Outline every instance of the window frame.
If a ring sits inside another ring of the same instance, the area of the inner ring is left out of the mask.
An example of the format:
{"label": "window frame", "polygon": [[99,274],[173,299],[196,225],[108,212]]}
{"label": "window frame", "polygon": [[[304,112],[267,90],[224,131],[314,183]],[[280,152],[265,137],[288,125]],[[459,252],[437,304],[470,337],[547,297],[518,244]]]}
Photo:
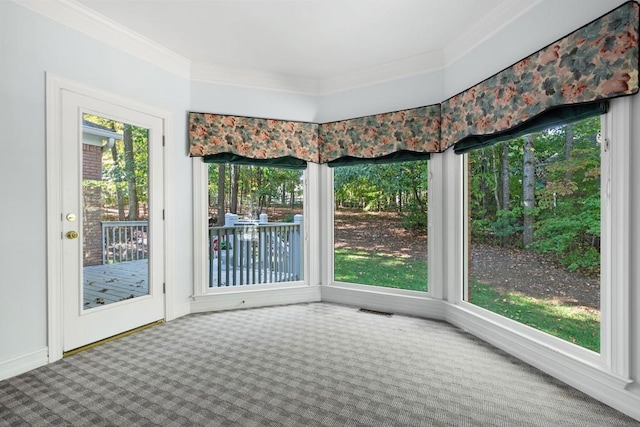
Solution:
{"label": "window frame", "polygon": [[210,164],[203,162],[201,158],[192,159],[193,196],[194,262],[193,266],[194,276],[193,299],[214,295],[243,293],[261,291],[291,289],[309,286],[312,282],[310,274],[314,270],[310,262],[309,250],[310,246],[309,231],[317,220],[317,215],[312,214],[312,207],[308,206],[310,202],[309,193],[310,184],[318,181],[316,165],[310,163],[308,168],[303,172],[303,185],[304,189],[303,200],[304,251],[302,260],[304,272],[303,280],[278,283],[269,283],[213,288],[209,287],[209,241],[208,206],[209,202],[208,185],[208,169]]}
{"label": "window frame", "polygon": [[457,202],[446,207],[454,209],[458,219],[454,241],[457,263],[455,270],[460,276],[456,282],[450,302],[502,329],[508,330],[520,336],[611,374],[623,382],[630,382],[630,306],[629,302],[630,246],[630,151],[632,114],[630,97],[612,99],[609,112],[601,116],[601,280],[601,314],[600,353],[597,353],[467,302],[469,233],[469,196],[468,192],[469,164],[468,154],[462,155],[454,169],[458,169],[459,182],[446,183],[450,190],[458,192]]}
{"label": "window frame", "polygon": [[334,167],[326,167],[327,173],[325,185],[328,190],[327,199],[331,203],[325,203],[322,214],[326,219],[327,239],[324,254],[324,259],[330,260],[325,269],[327,273],[324,283],[330,286],[347,290],[363,291],[383,295],[416,298],[432,299],[442,294],[433,288],[441,289],[440,282],[432,287],[440,278],[434,270],[442,270],[429,268],[432,261],[432,254],[439,241],[438,237],[431,238],[432,226],[434,222],[431,217],[432,213],[437,214],[438,210],[431,209],[432,203],[436,203],[433,198],[437,198],[437,194],[432,195],[431,189],[434,181],[431,169],[435,155],[428,160],[427,208],[428,214],[427,266],[428,270],[427,287],[426,291],[411,290],[380,286],[354,283],[350,282],[336,281],[334,274],[334,264],[335,260],[334,251],[335,247],[334,234],[335,193],[334,188]]}

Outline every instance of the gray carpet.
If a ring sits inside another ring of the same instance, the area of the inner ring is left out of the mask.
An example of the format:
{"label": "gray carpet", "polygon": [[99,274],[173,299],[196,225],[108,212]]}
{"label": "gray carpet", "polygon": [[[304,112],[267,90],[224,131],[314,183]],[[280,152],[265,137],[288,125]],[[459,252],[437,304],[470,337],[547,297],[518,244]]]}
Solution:
{"label": "gray carpet", "polygon": [[446,323],[401,316],[388,317],[360,312],[356,308],[319,303],[192,315],[123,338],[0,383],[0,425],[109,426],[157,425],[166,426],[230,425],[249,426],[354,426],[638,426],[637,422],[513,358]]}

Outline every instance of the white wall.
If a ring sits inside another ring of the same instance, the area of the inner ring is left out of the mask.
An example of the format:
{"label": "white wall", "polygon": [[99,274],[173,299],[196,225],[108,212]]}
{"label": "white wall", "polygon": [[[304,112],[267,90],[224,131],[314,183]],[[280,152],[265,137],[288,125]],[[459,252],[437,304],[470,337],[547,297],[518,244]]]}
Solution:
{"label": "white wall", "polygon": [[174,171],[173,182],[174,241],[176,249],[170,254],[176,279],[176,303],[187,303],[192,291],[191,164],[186,155],[186,113],[189,97],[189,82],[34,13],[12,2],[1,1],[0,6],[0,126],[1,131],[0,180],[0,365],[4,362],[42,350],[47,345],[46,266],[45,238],[46,206],[45,173],[45,72],[51,72],[132,99],[171,111],[174,115],[174,152],[170,154]]}
{"label": "white wall", "polygon": [[214,113],[264,118],[308,122],[316,122],[318,114],[317,100],[314,96],[285,92],[279,92],[260,89],[254,89],[235,86],[228,86],[202,81],[194,81],[191,85],[191,100],[190,107],[191,111],[207,113]]}

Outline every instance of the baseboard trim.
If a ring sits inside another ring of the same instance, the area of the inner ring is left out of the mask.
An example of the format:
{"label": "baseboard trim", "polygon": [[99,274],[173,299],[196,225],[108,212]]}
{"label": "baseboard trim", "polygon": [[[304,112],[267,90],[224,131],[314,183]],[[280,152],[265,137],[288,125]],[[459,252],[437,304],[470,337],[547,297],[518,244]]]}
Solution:
{"label": "baseboard trim", "polygon": [[446,304],[446,321],[460,328],[532,366],[554,377],[604,403],[640,421],[640,407],[638,403],[640,397],[633,381],[623,378],[619,378],[591,364],[585,363],[557,350],[537,342],[499,325],[494,324],[482,316],[458,306]]}
{"label": "baseboard trim", "polygon": [[48,349],[46,346],[45,348],[23,355],[1,362],[0,363],[0,381],[13,377],[48,364]]}
{"label": "baseboard trim", "polygon": [[167,321],[175,320],[176,319],[187,315],[191,313],[191,302],[187,302],[179,304],[174,304],[174,308],[173,311],[172,316],[169,320],[168,318]]}
{"label": "baseboard trim", "polygon": [[207,312],[260,307],[291,304],[313,302],[319,302],[321,298],[320,286],[312,286],[304,285],[297,287],[291,287],[280,289],[263,289],[239,290],[235,292],[216,293],[194,297],[194,301],[190,305],[190,313]]}
{"label": "baseboard trim", "polygon": [[372,288],[368,287],[356,288],[352,286],[343,286],[336,284],[337,285],[323,286],[321,288],[322,301],[354,306],[372,310],[413,316],[433,319],[444,320],[446,316],[446,308],[444,303],[439,300],[432,299],[426,296],[403,295],[385,292],[384,289]]}

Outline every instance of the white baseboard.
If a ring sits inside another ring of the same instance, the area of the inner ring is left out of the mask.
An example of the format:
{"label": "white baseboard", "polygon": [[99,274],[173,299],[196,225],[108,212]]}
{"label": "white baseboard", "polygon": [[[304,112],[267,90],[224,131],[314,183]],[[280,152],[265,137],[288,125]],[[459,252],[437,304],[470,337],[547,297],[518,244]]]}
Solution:
{"label": "white baseboard", "polygon": [[48,350],[45,346],[45,348],[23,355],[4,361],[0,362],[0,381],[4,380],[40,367],[46,365],[48,362]]}
{"label": "white baseboard", "polygon": [[516,332],[495,324],[485,318],[458,306],[446,304],[446,321],[460,328],[534,367],[554,377],[604,403],[640,421],[640,391],[632,381],[624,378],[619,378],[593,365],[583,362],[555,349],[535,341]]}
{"label": "white baseboard", "polygon": [[193,302],[190,305],[190,312],[193,313],[249,308],[312,302],[319,302],[321,298],[320,286],[312,286],[304,285],[297,287],[290,287],[279,289],[275,288],[267,289],[245,289],[234,292],[214,293],[195,297]]}
{"label": "white baseboard", "polygon": [[168,318],[165,320],[170,321],[182,317],[191,313],[191,302],[183,302],[185,303],[178,304],[174,304],[172,316],[171,318]]}
{"label": "white baseboard", "polygon": [[343,285],[338,284],[334,285],[321,287],[322,295],[322,301],[348,305],[379,311],[433,319],[444,320],[446,315],[445,305],[442,301],[432,299],[426,296],[420,296],[404,294],[404,295],[389,293],[382,289],[367,286],[355,287],[351,285]]}

